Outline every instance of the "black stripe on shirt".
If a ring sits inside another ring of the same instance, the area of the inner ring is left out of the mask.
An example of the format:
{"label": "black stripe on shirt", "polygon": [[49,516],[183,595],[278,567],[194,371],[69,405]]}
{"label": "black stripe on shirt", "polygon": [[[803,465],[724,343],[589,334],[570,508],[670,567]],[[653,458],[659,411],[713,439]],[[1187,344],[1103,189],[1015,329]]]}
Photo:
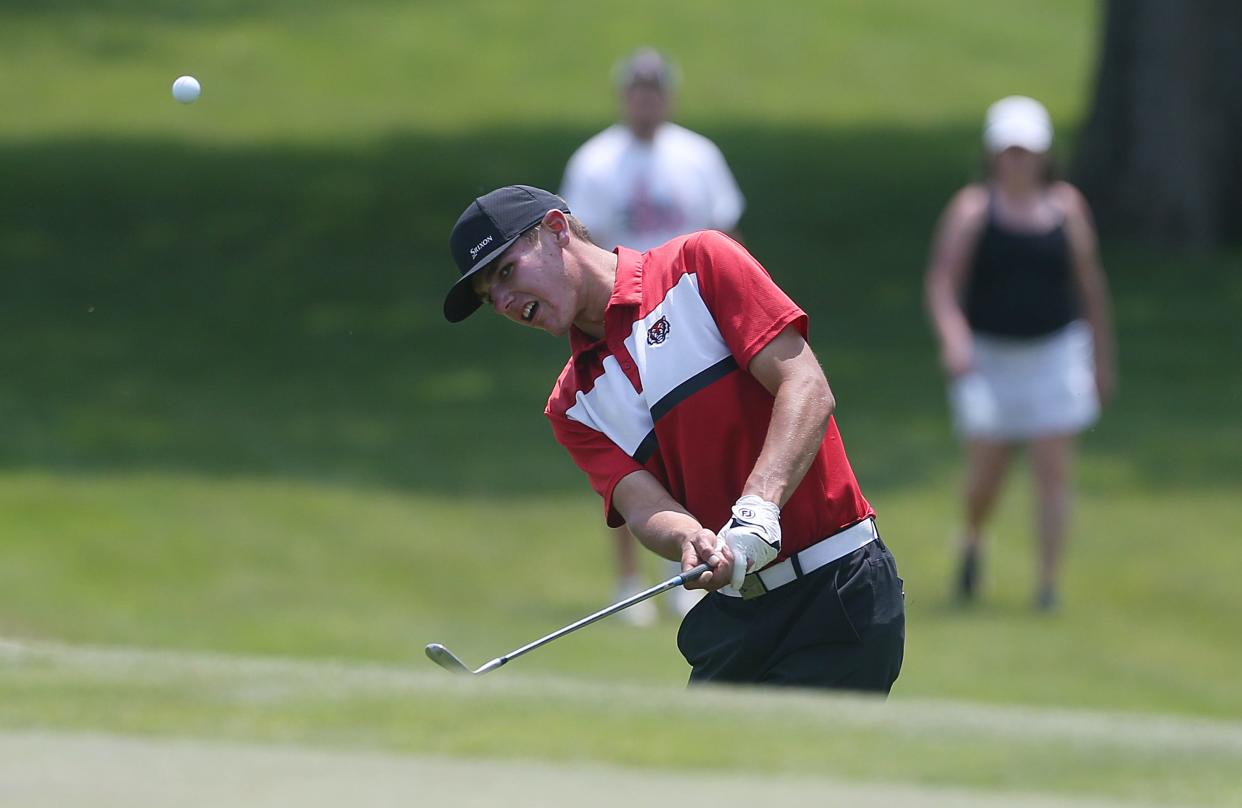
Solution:
{"label": "black stripe on shirt", "polygon": [[641,464],[645,464],[658,447],[656,434],[653,428],[642,441],[632,456],[634,460]]}
{"label": "black stripe on shirt", "polygon": [[657,422],[677,405],[695,393],[705,388],[714,382],[726,376],[738,368],[736,359],[730,354],[720,361],[686,380],[673,389],[654,405],[650,409],[653,422]]}

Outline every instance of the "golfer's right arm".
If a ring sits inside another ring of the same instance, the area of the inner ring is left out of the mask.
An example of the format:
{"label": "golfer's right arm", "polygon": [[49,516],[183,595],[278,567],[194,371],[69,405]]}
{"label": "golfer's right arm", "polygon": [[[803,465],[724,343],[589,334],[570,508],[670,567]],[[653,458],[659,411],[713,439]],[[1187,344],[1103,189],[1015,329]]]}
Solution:
{"label": "golfer's right arm", "polygon": [[639,470],[629,474],[616,484],[612,497],[612,505],[625,519],[629,530],[645,547],[665,558],[681,561],[683,571],[706,562],[713,568],[687,587],[714,590],[729,583],[731,576],[732,554],[726,546],[717,547],[717,536],[712,530],[706,529],[668,493],[656,478],[648,472]]}

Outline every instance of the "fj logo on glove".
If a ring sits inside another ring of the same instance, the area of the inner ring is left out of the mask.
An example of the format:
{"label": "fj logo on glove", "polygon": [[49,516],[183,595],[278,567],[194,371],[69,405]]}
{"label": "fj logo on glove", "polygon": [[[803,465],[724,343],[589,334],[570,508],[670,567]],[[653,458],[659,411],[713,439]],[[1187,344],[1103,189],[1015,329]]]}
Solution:
{"label": "fj logo on glove", "polygon": [[666,339],[670,330],[670,326],[667,318],[662,316],[659,320],[648,329],[646,339],[648,345],[658,345],[663,343]]}
{"label": "fj logo on glove", "polygon": [[744,519],[755,519],[755,512],[747,508],[739,508],[737,514],[740,517]]}

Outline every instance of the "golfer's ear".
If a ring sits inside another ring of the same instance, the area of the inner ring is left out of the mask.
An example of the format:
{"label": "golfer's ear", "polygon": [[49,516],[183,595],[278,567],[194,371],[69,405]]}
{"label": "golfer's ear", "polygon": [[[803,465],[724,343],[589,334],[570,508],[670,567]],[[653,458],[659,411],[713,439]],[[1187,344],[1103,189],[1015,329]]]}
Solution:
{"label": "golfer's ear", "polygon": [[545,229],[556,237],[558,245],[563,246],[567,246],[570,236],[569,224],[564,212],[558,209],[551,209],[545,215],[542,220],[542,224]]}

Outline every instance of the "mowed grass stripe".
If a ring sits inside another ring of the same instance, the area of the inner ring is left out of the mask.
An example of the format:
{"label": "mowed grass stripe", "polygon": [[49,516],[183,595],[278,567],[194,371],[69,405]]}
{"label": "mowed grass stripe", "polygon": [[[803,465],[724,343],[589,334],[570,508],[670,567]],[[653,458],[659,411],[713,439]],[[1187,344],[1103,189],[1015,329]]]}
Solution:
{"label": "mowed grass stripe", "polygon": [[710,754],[695,755],[695,768],[827,776],[850,781],[997,790],[1093,799],[1140,799],[1179,804],[1235,804],[1242,790],[1242,723],[1096,712],[986,706],[974,703],[895,698],[885,703],[857,697],[790,692],[611,685],[504,671],[475,679],[455,678],[417,658],[411,668],[19,642],[7,642],[0,655],[0,727],[67,729],[301,744],[334,749],[364,749],[470,758],[593,762],[655,768],[684,768],[688,750],[710,748]]}
{"label": "mowed grass stripe", "polygon": [[[41,642],[1,641],[0,661],[19,667],[49,665],[54,669],[84,673],[96,678],[155,683],[184,678],[210,680],[226,690],[233,688],[262,700],[289,701],[310,697],[427,694],[471,700],[497,697],[538,700],[553,694],[560,703],[588,709],[618,702],[641,703],[650,709],[692,714],[725,697],[740,719],[819,718],[842,727],[875,727],[911,734],[952,733],[1027,741],[1060,741],[1138,749],[1176,748],[1183,752],[1242,756],[1242,722],[1084,710],[1015,707],[940,699],[896,698],[883,702],[869,697],[796,691],[720,688],[685,690],[654,686],[594,682],[584,679],[524,674],[510,669],[484,676],[465,678],[451,675],[420,658],[411,663],[426,670],[342,661],[321,661],[94,646],[78,646]],[[249,690],[265,683],[274,688]]]}
{"label": "mowed grass stripe", "polygon": [[[318,750],[287,746],[210,742],[182,738],[157,741],[92,733],[0,732],[0,792],[9,808],[72,804],[78,808],[128,808],[136,803],[189,807],[231,805],[314,808],[349,804],[352,808],[401,804],[469,806],[592,806],[606,808],[662,804],[673,793],[693,794],[697,803],[727,808],[731,806],[821,804],[829,793],[834,804],[861,808],[901,805],[910,808],[979,808],[998,804],[997,794],[957,789],[851,784],[824,778],[692,771],[664,772],[597,765],[555,765],[529,761],[466,761],[442,758]],[[1030,795],[1005,794],[1004,805],[1031,808],[1056,805],[1105,808],[1119,803],[1054,799]]]}

